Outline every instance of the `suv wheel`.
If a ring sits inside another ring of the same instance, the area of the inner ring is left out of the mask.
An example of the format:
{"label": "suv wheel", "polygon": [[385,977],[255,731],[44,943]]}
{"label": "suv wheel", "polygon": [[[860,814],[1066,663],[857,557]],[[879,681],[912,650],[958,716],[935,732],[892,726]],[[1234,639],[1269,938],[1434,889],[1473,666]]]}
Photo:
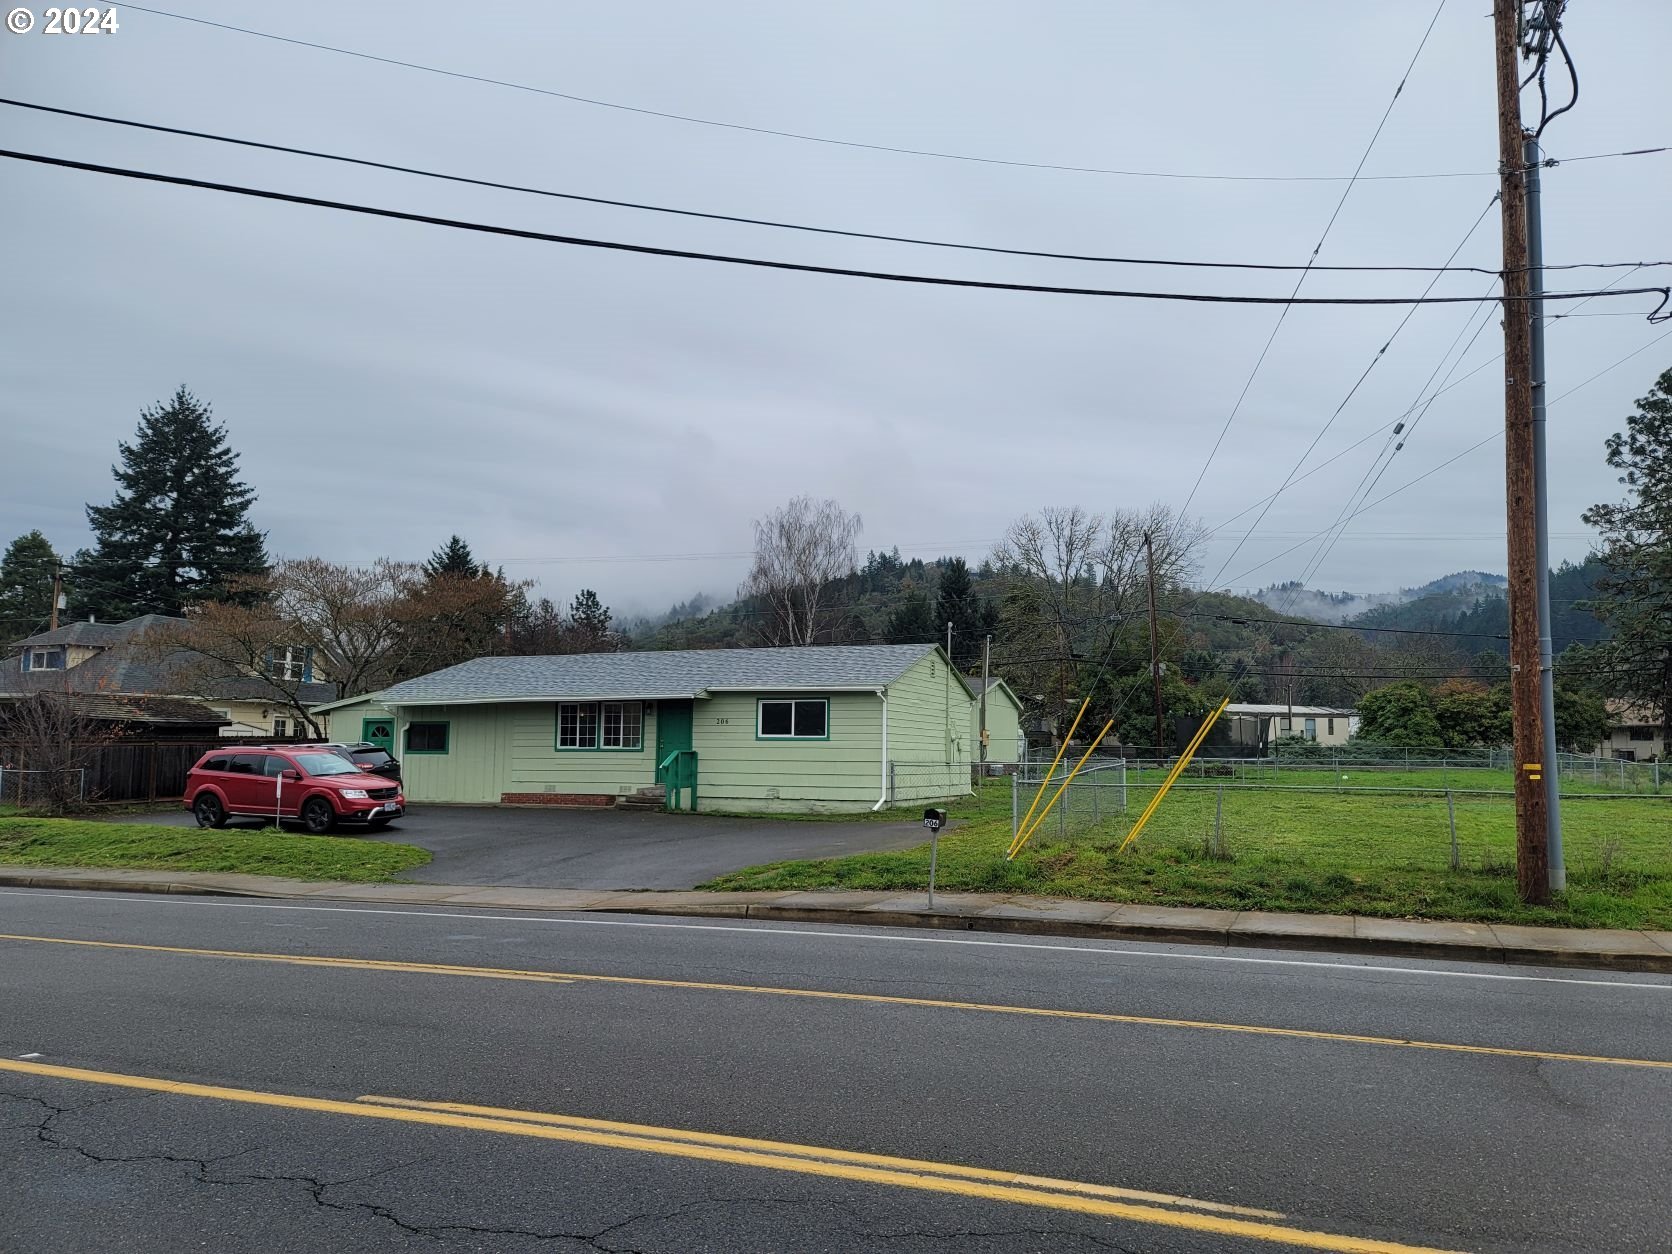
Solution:
{"label": "suv wheel", "polygon": [[308,832],[312,834],[321,835],[329,833],[335,825],[336,815],[330,803],[323,798],[315,797],[306,802],[301,810],[300,816]]}
{"label": "suv wheel", "polygon": [[204,791],[194,800],[193,813],[199,828],[219,829],[225,826],[227,818],[224,808],[214,794]]}

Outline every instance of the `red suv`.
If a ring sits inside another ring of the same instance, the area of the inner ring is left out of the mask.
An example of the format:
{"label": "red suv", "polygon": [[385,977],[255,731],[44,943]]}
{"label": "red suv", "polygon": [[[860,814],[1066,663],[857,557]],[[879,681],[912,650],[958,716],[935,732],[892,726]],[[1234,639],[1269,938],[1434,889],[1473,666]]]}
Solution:
{"label": "red suv", "polygon": [[380,776],[363,773],[359,767],[334,752],[306,745],[286,749],[260,748],[214,751],[204,755],[188,773],[184,802],[202,828],[221,828],[231,816],[299,820],[311,834],[328,834],[339,821],[363,823],[376,830],[404,814],[404,798],[400,785]]}

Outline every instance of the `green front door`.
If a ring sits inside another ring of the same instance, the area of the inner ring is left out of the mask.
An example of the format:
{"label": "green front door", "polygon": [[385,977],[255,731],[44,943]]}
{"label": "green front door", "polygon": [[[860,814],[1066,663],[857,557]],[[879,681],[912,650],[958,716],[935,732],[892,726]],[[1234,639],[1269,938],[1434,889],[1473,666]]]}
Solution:
{"label": "green front door", "polygon": [[660,766],[670,754],[680,750],[689,750],[693,748],[693,702],[689,700],[664,701],[657,704],[657,739],[656,760],[660,779]]}
{"label": "green front door", "polygon": [[388,716],[381,718],[364,718],[362,725],[362,740],[378,746],[393,756],[394,738],[394,720]]}

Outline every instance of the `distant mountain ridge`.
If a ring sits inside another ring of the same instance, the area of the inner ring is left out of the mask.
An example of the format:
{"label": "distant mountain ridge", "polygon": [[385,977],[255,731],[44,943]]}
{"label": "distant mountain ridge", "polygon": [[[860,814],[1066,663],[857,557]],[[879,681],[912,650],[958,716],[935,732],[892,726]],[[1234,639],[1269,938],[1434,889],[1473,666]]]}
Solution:
{"label": "distant mountain ridge", "polygon": [[1472,607],[1477,600],[1503,596],[1508,583],[1505,576],[1487,572],[1468,570],[1445,575],[1418,587],[1374,593],[1327,592],[1308,588],[1295,581],[1273,585],[1252,594],[1254,600],[1283,613],[1324,623],[1339,624],[1384,607],[1395,607],[1436,597],[1456,601],[1454,613],[1460,613]]}

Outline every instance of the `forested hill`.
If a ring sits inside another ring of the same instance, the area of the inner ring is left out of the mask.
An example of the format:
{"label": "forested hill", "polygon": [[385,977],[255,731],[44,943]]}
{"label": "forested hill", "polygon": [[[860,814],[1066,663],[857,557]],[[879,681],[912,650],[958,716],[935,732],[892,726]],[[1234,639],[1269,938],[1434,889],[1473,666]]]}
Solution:
{"label": "forested hill", "polygon": [[[1364,629],[1441,630],[1476,634],[1458,638],[1458,645],[1469,653],[1488,650],[1507,655],[1508,609],[1500,576],[1490,585],[1466,582],[1462,576],[1477,572],[1464,572],[1426,586],[1421,595],[1399,604],[1378,606],[1346,620],[1350,625]],[[1559,653],[1571,644],[1593,644],[1608,638],[1608,629],[1583,606],[1595,593],[1595,583],[1604,571],[1599,559],[1591,556],[1579,564],[1565,563],[1551,572],[1553,650]]]}

